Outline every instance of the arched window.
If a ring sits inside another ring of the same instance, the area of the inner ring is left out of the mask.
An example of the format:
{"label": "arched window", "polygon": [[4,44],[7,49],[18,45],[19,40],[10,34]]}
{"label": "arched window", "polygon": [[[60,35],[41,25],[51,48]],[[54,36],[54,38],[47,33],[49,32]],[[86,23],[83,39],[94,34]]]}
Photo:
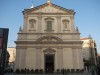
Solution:
{"label": "arched window", "polygon": [[35,19],[31,19],[29,20],[30,28],[31,30],[35,28],[36,22],[36,20]]}
{"label": "arched window", "polygon": [[65,19],[61,22],[63,22],[63,26],[64,30],[67,30],[69,27],[69,20]]}

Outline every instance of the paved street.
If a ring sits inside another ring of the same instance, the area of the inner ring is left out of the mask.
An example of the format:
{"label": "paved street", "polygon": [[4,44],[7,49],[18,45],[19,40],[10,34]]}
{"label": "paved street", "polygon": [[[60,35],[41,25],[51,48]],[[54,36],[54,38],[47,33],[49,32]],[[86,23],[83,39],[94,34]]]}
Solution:
{"label": "paved street", "polygon": [[[64,74],[4,74],[7,75],[93,75],[90,73],[84,72],[86,73],[76,73]],[[96,75],[96,74],[95,73],[95,75]]]}

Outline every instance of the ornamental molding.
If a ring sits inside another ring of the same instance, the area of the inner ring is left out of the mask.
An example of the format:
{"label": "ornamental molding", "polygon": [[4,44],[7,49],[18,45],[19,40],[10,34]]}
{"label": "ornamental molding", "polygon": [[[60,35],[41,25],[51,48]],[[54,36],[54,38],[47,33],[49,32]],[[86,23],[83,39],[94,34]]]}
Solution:
{"label": "ornamental molding", "polygon": [[75,44],[82,44],[83,42],[81,40],[77,41],[78,40],[74,41],[75,40],[67,41],[60,41],[62,40],[54,41],[50,41],[51,38],[48,39],[47,37],[48,40],[46,41],[42,41],[44,38],[43,39],[41,38],[35,41],[15,41],[16,44],[35,44],[33,45],[37,44],[35,45],[41,44],[45,44],[43,45],[48,44],[48,45],[51,44],[57,45],[56,44],[58,45],[61,44],[63,45],[72,44],[74,45]]}
{"label": "ornamental molding", "polygon": [[[51,43],[53,42],[54,44],[55,42],[51,40],[56,40],[56,42],[63,42],[63,40],[56,36],[52,36],[48,35],[50,36],[43,36],[37,39],[36,42],[37,42],[48,43],[46,42]],[[43,42],[43,40],[47,40],[45,41]]]}
{"label": "ornamental molding", "polygon": [[59,16],[58,14],[56,18],[60,20],[61,18],[60,14]]}
{"label": "ornamental molding", "polygon": [[82,49],[82,46],[16,46],[16,49],[21,49],[34,48],[42,48],[40,49],[45,48],[49,48],[47,47],[60,49],[67,48],[78,49]]}
{"label": "ornamental molding", "polygon": [[45,20],[53,20],[55,19],[51,17],[53,16],[51,16],[44,19]]}
{"label": "ornamental molding", "polygon": [[45,13],[40,11],[38,10],[40,10],[43,9],[48,6],[51,7],[52,7],[59,10],[67,13],[68,14],[73,14],[74,16],[75,13],[73,9],[67,9],[57,5],[52,3],[50,5],[47,3],[40,5],[30,9],[25,9],[23,12],[23,14],[27,14],[34,13],[36,11],[38,11],[37,13],[40,13],[38,14],[43,13]]}
{"label": "ornamental molding", "polygon": [[[44,13],[46,12],[41,12],[41,16],[42,15],[72,15],[74,14],[70,12],[64,13],[54,12],[56,13],[52,12],[49,13],[49,12]],[[40,13],[36,12],[38,13],[28,13],[28,15],[34,15],[32,14],[36,15],[39,15]]]}
{"label": "ornamental molding", "polygon": [[43,50],[44,54],[55,54],[56,51],[53,49],[49,47],[47,49]]}
{"label": "ornamental molding", "polygon": [[42,19],[42,15],[38,15],[38,19]]}
{"label": "ornamental molding", "polygon": [[28,35],[29,34],[40,35],[40,34],[43,35],[80,35],[80,33],[31,33],[27,32],[29,33],[21,32],[17,33],[20,34],[24,34]]}

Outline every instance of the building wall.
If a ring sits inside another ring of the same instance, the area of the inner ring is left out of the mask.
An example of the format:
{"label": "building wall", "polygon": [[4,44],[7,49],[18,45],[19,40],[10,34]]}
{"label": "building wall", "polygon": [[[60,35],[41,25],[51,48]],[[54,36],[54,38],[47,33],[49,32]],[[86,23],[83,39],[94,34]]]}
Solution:
{"label": "building wall", "polygon": [[15,47],[8,47],[7,50],[10,56],[9,59],[9,68],[13,68],[12,69],[14,68],[14,64],[16,56],[16,51]]}
{"label": "building wall", "polygon": [[[22,30],[21,27],[18,34],[18,38],[16,42],[16,51],[17,57],[16,55],[15,69],[22,69],[26,68],[31,69],[44,69],[45,71],[45,61],[44,55],[46,50],[47,53],[54,53],[54,69],[64,69],[62,68],[69,69],[83,69],[83,65],[82,50],[82,41],[80,39],[80,35],[79,31],[74,28],[74,12],[72,9],[70,13],[69,11],[59,8],[61,7],[57,7],[54,5],[50,5],[52,6],[47,5],[36,9],[36,10],[29,9],[24,11],[24,25]],[[47,20],[48,18],[53,20],[52,30],[51,32],[47,32],[46,29],[46,24],[45,19]],[[63,20],[65,20],[66,18],[69,22],[68,29],[66,30],[64,30]],[[31,30],[30,23],[29,21],[32,19],[35,19],[35,22],[34,29]],[[41,10],[42,14],[39,14]],[[52,10],[54,12],[49,12]],[[59,14],[60,12],[61,14],[60,16]],[[57,14],[55,14],[56,12]],[[50,47],[50,51],[49,49]]]}
{"label": "building wall", "polygon": [[15,60],[16,55],[16,51],[15,47],[8,47],[7,50],[8,51],[10,55],[9,60],[9,62],[14,62]]}
{"label": "building wall", "polygon": [[[95,40],[94,40],[91,38],[81,38],[81,39],[83,42],[83,57],[84,59],[94,63],[96,66],[97,64],[97,51],[96,44]],[[92,59],[92,60],[91,61],[91,59]]]}
{"label": "building wall", "polygon": [[[80,51],[82,50],[78,49],[80,50],[76,49],[66,48],[60,49],[56,49],[55,47],[56,52],[55,53],[55,61],[54,59],[55,63],[54,64],[55,70],[58,69],[64,69],[62,68],[71,69],[82,69],[83,67],[82,63],[83,63],[82,59],[82,55]],[[36,69],[44,69],[45,65],[44,67],[44,54],[43,50],[47,48],[40,49],[30,48],[29,47],[26,51],[26,55],[24,54],[25,52],[24,50],[20,50],[20,53],[18,57],[16,58],[18,58],[17,62],[18,60],[16,67],[16,68],[23,69],[21,68],[25,69],[23,68]],[[80,58],[79,56],[80,54]]]}
{"label": "building wall", "polygon": [[[74,31],[73,24],[75,23],[73,22],[71,17],[73,17],[73,15],[66,15],[68,16],[64,15],[59,15],[61,16],[57,15],[43,15],[42,14],[41,19],[39,22],[39,17],[38,19],[39,15],[28,15],[28,16],[27,20],[28,18],[27,22],[26,26],[27,24],[27,32],[31,32],[33,31],[28,31],[30,30],[30,26],[29,21],[31,19],[35,19],[36,21],[35,30],[34,28],[35,31],[32,32],[36,33],[38,32],[39,34],[40,32],[45,33],[46,31],[45,32],[46,28],[46,24],[45,19],[49,17],[53,17],[51,18],[54,19],[53,26],[54,33],[58,33],[58,28],[59,30],[59,32],[65,33],[69,31],[64,31],[64,26],[62,21],[65,19],[68,19],[70,21],[69,24],[69,30]],[[41,20],[41,24],[39,26],[39,23]],[[60,20],[58,24],[58,22],[60,16]],[[61,26],[58,25],[59,23],[60,25]],[[39,31],[39,29],[40,29],[40,30]]]}

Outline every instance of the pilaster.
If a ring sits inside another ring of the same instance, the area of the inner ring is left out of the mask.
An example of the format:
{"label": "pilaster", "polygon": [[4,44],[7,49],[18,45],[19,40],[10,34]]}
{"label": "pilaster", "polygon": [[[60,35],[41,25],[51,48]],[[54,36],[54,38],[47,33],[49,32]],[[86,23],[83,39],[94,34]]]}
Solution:
{"label": "pilaster", "polygon": [[74,16],[70,16],[71,22],[71,24],[70,28],[71,32],[74,32],[75,31],[74,24]]}
{"label": "pilaster", "polygon": [[28,15],[26,13],[24,16],[24,24],[23,31],[26,32],[27,32],[27,25]]}
{"label": "pilaster", "polygon": [[40,13],[38,16],[38,23],[37,32],[40,33],[41,33],[41,32],[42,28],[41,30],[42,24],[42,17]]}
{"label": "pilaster", "polygon": [[41,57],[42,57],[41,53],[42,53],[40,48],[36,48],[36,54],[35,58],[36,56],[35,68],[36,69],[41,69]]}
{"label": "pilaster", "polygon": [[25,49],[19,49],[19,51],[17,51],[17,54],[20,54],[16,57],[17,61],[15,62],[16,64],[16,68],[23,69],[25,69],[26,65],[26,51],[23,50]]}
{"label": "pilaster", "polygon": [[73,64],[73,68],[76,69],[78,68],[78,62],[77,64],[78,58],[77,54],[78,56],[77,51],[77,49],[73,48],[73,52],[72,50],[73,56],[73,62],[74,60]]}
{"label": "pilaster", "polygon": [[60,33],[61,31],[61,16],[59,16],[55,17],[57,18],[57,33]]}
{"label": "pilaster", "polygon": [[79,56],[77,57],[79,57],[78,60],[79,66],[78,64],[79,69],[84,69],[84,68],[83,64],[84,66],[83,62],[83,58],[82,49],[77,49],[77,52]]}
{"label": "pilaster", "polygon": [[63,69],[63,52],[62,48],[58,48],[57,51],[57,69]]}

